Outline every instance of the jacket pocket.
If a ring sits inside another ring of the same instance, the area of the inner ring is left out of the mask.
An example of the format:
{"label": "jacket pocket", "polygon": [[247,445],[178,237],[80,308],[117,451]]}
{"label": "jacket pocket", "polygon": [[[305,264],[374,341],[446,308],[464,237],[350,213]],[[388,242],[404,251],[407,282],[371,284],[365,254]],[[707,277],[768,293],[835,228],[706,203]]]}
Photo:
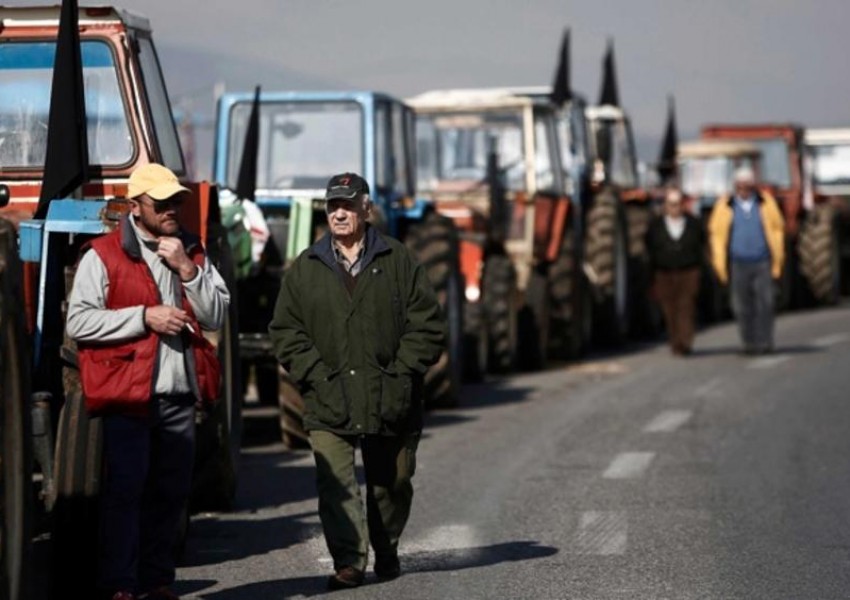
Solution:
{"label": "jacket pocket", "polygon": [[338,427],[344,425],[349,419],[349,403],[339,370],[328,373],[326,376],[317,378],[311,383],[313,402],[307,402],[307,409],[317,421],[329,427]]}
{"label": "jacket pocket", "polygon": [[150,396],[150,385],[138,385],[139,372],[138,365],[134,364],[136,353],[134,349],[105,347],[85,348],[80,347],[79,352],[79,359],[82,391],[89,410],[97,410],[117,402],[146,402]]}
{"label": "jacket pocket", "polygon": [[389,426],[397,425],[406,421],[410,415],[412,400],[412,380],[409,375],[398,372],[394,369],[381,368],[381,394],[380,413],[382,421]]}

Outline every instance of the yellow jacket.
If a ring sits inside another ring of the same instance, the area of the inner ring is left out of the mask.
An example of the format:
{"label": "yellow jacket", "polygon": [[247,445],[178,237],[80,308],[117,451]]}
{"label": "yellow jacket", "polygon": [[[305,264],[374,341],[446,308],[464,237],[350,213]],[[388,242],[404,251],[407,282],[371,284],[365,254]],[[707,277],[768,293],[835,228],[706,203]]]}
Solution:
{"label": "yellow jacket", "polygon": [[[734,215],[730,197],[725,196],[718,199],[711,213],[708,224],[708,228],[712,265],[719,280],[724,285],[728,283],[728,255],[732,224]],[[777,279],[781,276],[785,257],[784,230],[784,220],[777,202],[769,192],[761,190],[758,194],[758,200],[765,236],[771,257],[771,269],[773,278]]]}

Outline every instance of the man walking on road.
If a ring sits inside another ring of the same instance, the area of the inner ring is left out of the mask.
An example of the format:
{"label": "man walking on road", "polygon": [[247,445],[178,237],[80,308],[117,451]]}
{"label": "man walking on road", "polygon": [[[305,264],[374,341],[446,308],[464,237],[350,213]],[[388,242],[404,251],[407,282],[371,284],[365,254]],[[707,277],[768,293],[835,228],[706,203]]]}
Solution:
{"label": "man walking on road", "polygon": [[671,351],[679,356],[690,354],[693,344],[695,307],[700,281],[700,270],[705,256],[704,237],[702,225],[696,218],[684,211],[682,194],[678,189],[670,188],[665,195],[663,215],[654,219],[647,230],[646,243],[653,275],[653,286],[663,312]]}
{"label": "man walking on road", "polygon": [[79,263],[68,307],[67,334],[77,341],[83,394],[89,414],[102,416],[105,477],[101,493],[99,586],[108,599],[133,600],[139,593],[152,600],[170,600],[178,597],[167,588],[175,579],[174,544],[179,520],[189,496],[194,460],[195,403],[214,401],[218,397],[219,368],[215,352],[200,331],[221,328],[231,299],[223,279],[207,258],[198,237],[181,230],[177,213],[192,196],[168,168],[155,163],[139,167],[129,177],[130,212],[113,232],[93,241]]}
{"label": "man walking on road", "polygon": [[[416,264],[406,248],[396,240],[384,236],[366,222],[371,208],[368,184],[357,174],[345,173],[332,177],[327,185],[326,208],[329,233],[300,255],[285,274],[269,330],[276,356],[301,388],[305,401],[304,429],[308,430],[316,464],[320,517],[335,571],[327,583],[330,589],[352,588],[363,583],[370,541],[375,554],[374,572],[379,579],[390,579],[399,576],[398,542],[409,515],[413,495],[412,480],[423,415],[423,374],[439,358],[445,334],[445,322],[424,270]],[[360,445],[366,480],[366,510],[364,514],[354,463],[354,451]]]}
{"label": "man walking on road", "polygon": [[781,276],[784,262],[784,221],[777,203],[769,192],[756,190],[754,171],[743,166],[734,173],[735,192],[732,198],[719,198],[712,211],[709,223],[712,264],[720,282],[725,285],[731,280],[731,295],[733,311],[737,320],[745,354],[760,354],[772,352],[774,347],[774,290],[773,281]]}

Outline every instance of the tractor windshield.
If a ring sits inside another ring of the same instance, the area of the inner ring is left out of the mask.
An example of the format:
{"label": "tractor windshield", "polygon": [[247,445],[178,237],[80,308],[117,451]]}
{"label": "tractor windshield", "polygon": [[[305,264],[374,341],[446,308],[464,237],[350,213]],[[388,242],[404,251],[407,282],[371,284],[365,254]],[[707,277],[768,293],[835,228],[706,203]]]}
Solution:
{"label": "tractor windshield", "polygon": [[[292,101],[264,102],[260,114],[260,137],[258,158],[257,188],[264,190],[323,190],[331,174],[349,171],[364,172],[363,114],[360,105],[352,101]],[[252,105],[250,101],[236,103],[231,109],[226,186],[235,190],[240,166],[245,135]]]}
{"label": "tractor windshield", "polygon": [[747,140],[759,147],[761,151],[761,174],[760,178],[762,182],[773,185],[781,189],[785,189],[791,187],[791,176],[789,150],[785,140],[778,138],[776,139],[759,139]]}
{"label": "tractor windshield", "polygon": [[[43,169],[46,157],[47,132],[54,59],[57,45],[53,42],[6,41],[0,44],[0,89],[4,90],[0,98],[0,168]],[[134,141],[130,131],[113,55],[106,41],[85,40],[81,43],[89,155],[91,164],[107,166],[121,166],[130,162],[134,154]]]}
{"label": "tractor windshield", "polygon": [[511,190],[524,190],[526,186],[523,135],[523,123],[521,112],[494,112],[443,114],[421,114],[417,116],[417,148],[418,168],[417,173],[419,189],[433,192],[441,182],[469,182],[472,186],[485,181],[488,154],[493,147],[498,153],[499,164],[504,175],[507,188]]}
{"label": "tractor windshield", "polygon": [[600,161],[604,167],[606,181],[625,188],[635,187],[637,183],[637,177],[634,159],[633,147],[627,121],[622,119],[607,119],[603,118],[594,120],[590,123],[593,145],[594,159]]}
{"label": "tractor windshield", "polygon": [[850,145],[819,145],[812,147],[814,162],[814,177],[816,186],[850,186]]}
{"label": "tractor windshield", "polygon": [[709,157],[707,158],[688,158],[680,161],[680,169],[682,190],[687,194],[696,198],[715,197],[732,193],[732,183],[733,167],[731,161],[726,157]]}

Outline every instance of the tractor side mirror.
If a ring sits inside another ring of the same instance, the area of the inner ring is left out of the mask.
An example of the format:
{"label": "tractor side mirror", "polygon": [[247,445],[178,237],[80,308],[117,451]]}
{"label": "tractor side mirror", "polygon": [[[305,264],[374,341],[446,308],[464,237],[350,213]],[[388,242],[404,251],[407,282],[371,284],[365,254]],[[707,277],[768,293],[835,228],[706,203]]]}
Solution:
{"label": "tractor side mirror", "polygon": [[4,184],[0,184],[0,208],[5,207],[9,204],[10,198],[10,191],[8,186]]}

